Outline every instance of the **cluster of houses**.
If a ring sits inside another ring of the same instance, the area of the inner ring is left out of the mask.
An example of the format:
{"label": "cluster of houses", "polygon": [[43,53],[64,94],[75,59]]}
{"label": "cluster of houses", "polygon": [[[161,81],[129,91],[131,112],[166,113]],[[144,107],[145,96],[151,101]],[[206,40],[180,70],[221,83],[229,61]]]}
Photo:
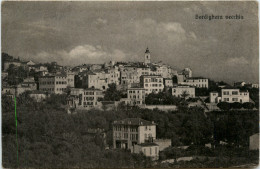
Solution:
{"label": "cluster of houses", "polygon": [[[144,62],[118,62],[110,61],[109,63],[101,64],[85,64],[75,67],[59,66],[56,62],[52,62],[53,68],[49,73],[47,66],[41,64],[37,64],[31,61],[25,62],[15,59],[4,62],[2,70],[2,94],[6,94],[12,97],[20,94],[26,91],[30,91],[33,93],[38,93],[39,97],[37,98],[44,98],[43,95],[52,94],[61,94],[70,91],[70,95],[67,100],[68,106],[70,108],[81,109],[87,109],[100,106],[104,97],[104,93],[108,88],[110,84],[115,84],[117,89],[126,94],[126,97],[121,99],[120,102],[130,105],[144,105],[146,96],[151,93],[157,93],[165,91],[171,91],[172,95],[179,98],[184,92],[191,98],[196,97],[195,88],[209,88],[209,83],[207,78],[199,77],[193,77],[191,68],[186,68],[180,72],[165,64],[151,62],[151,55],[149,49],[147,48],[144,54]],[[221,93],[211,92],[209,97],[211,103],[226,102],[249,102],[249,92],[241,92],[237,89],[223,89]],[[27,78],[21,83],[15,86],[11,86],[6,83],[5,80],[8,76],[7,70],[11,65],[14,67],[18,67],[22,66],[23,68],[33,72],[38,75],[36,79],[32,77]]]}

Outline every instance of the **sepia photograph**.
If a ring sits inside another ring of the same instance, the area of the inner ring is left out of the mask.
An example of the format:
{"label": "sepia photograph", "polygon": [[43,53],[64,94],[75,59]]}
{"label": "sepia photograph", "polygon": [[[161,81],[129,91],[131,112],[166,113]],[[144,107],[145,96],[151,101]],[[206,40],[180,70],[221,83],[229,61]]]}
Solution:
{"label": "sepia photograph", "polygon": [[255,168],[259,166],[259,35],[258,1],[253,1],[2,1],[1,8],[1,131],[2,168],[63,168],[67,169],[74,168]]}

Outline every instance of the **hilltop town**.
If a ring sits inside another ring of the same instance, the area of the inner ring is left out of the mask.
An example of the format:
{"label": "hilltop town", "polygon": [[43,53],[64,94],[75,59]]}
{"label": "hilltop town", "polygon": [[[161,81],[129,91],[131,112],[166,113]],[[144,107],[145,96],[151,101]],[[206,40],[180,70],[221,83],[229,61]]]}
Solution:
{"label": "hilltop town", "polygon": [[[222,82],[216,82],[211,79],[203,77],[194,77],[191,68],[184,68],[180,72],[165,63],[152,63],[152,52],[147,48],[144,52],[143,61],[137,62],[119,62],[112,61],[102,64],[84,64],[73,67],[60,65],[56,62],[46,63],[38,63],[31,61],[24,61],[2,52],[2,99],[3,113],[10,118],[13,107],[14,98],[17,98],[17,106],[22,128],[31,117],[40,120],[49,119],[41,122],[51,125],[51,130],[41,129],[47,132],[37,133],[37,124],[31,124],[36,130],[22,129],[23,133],[30,132],[38,136],[42,135],[47,143],[49,138],[53,140],[58,136],[72,146],[82,144],[72,138],[82,140],[88,145],[85,152],[100,151],[99,153],[104,155],[104,161],[99,164],[105,166],[94,165],[92,161],[81,165],[91,167],[106,167],[108,158],[116,158],[113,155],[124,157],[121,167],[176,167],[180,164],[189,167],[208,161],[207,167],[214,167],[220,149],[225,149],[224,157],[231,151],[237,152],[237,148],[242,147],[243,153],[247,153],[243,163],[233,163],[229,165],[219,164],[219,166],[231,166],[254,163],[257,146],[255,141],[259,136],[257,129],[259,94],[258,84],[242,82],[237,82],[232,85]],[[222,128],[230,123],[230,118],[235,118],[234,127],[241,126],[236,133],[233,128]],[[14,130],[6,126],[4,134]],[[49,162],[52,166],[61,167],[61,166]],[[246,124],[246,128],[242,128],[242,122]],[[226,136],[225,132],[234,133]],[[243,139],[239,133],[243,131]],[[131,157],[124,153],[131,153]],[[96,148],[90,149],[95,144]],[[128,152],[117,151],[117,150],[124,150]],[[236,161],[236,155],[232,160]],[[248,113],[252,115],[243,116]],[[109,153],[114,154],[109,157]],[[13,162],[9,158],[9,163]],[[198,148],[201,152],[197,153]]]}

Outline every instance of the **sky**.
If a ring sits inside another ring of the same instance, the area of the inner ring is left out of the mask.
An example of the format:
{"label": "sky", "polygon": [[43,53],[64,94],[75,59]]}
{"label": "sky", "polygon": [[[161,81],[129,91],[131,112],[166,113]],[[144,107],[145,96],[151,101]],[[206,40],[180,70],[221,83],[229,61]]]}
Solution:
{"label": "sky", "polygon": [[[35,62],[48,62],[55,61],[59,64],[73,66],[94,63],[103,63],[111,60],[118,61],[144,61],[145,48],[149,47],[151,54],[151,61],[156,63],[160,61],[171,66],[177,70],[181,70],[187,67],[191,68],[194,76],[203,76],[218,81],[222,80],[231,83],[235,81],[244,81],[258,83],[259,76],[258,37],[258,16],[257,2],[183,2],[179,1],[171,2],[167,1],[161,2],[72,2],[41,2],[30,1],[26,2],[2,2],[2,51],[24,60],[31,60]],[[195,19],[196,14],[201,15],[234,15],[242,15],[244,19],[227,19],[217,20]]]}

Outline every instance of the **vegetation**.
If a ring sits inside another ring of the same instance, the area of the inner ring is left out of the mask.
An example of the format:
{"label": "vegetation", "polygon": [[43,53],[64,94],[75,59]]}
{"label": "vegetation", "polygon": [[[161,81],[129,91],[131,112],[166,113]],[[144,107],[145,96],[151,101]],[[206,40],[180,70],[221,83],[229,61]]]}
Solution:
{"label": "vegetation", "polygon": [[117,90],[116,88],[116,84],[114,83],[108,85],[109,88],[106,90],[104,98],[105,101],[119,101],[121,98],[123,94],[122,93],[122,92]]}
{"label": "vegetation", "polygon": [[216,105],[222,110],[238,109],[244,108],[245,109],[253,109],[255,107],[254,103],[248,102],[242,103],[244,104],[237,102],[231,103],[225,102],[221,102]]}
{"label": "vegetation", "polygon": [[[205,115],[203,110],[195,107],[191,108],[179,109],[175,111],[164,112],[157,109],[153,110],[143,109],[136,107],[129,109],[121,105],[117,110],[105,111],[94,110],[88,111],[80,111],[76,114],[68,115],[64,108],[66,101],[65,95],[52,95],[43,102],[37,103],[28,96],[28,92],[17,97],[18,129],[18,149],[19,163],[17,163],[16,132],[14,112],[14,104],[12,100],[6,96],[2,96],[2,128],[3,166],[10,168],[27,168],[31,167],[36,168],[84,168],[112,168],[153,167],[149,159],[139,154],[132,154],[128,151],[110,149],[105,151],[106,143],[110,148],[112,145],[112,128],[111,124],[115,120],[131,117],[138,117],[146,120],[153,121],[157,124],[157,138],[171,138],[173,146],[184,145],[204,146],[207,143],[211,143],[217,147],[220,141],[226,141],[229,146],[236,148],[236,152],[241,150],[237,147],[247,148],[248,144],[248,136],[258,132],[258,112],[253,110],[239,111],[234,111],[210,112]],[[101,128],[105,130],[106,135],[105,139],[98,134],[89,134],[87,129],[96,129]],[[165,153],[164,158],[174,158],[184,154],[180,151],[173,150],[173,155]],[[192,154],[197,151],[196,155],[202,155],[209,152],[201,152],[193,148],[190,152]],[[203,166],[208,167],[212,166],[212,161]],[[251,155],[255,158],[259,154]],[[231,150],[226,149],[227,153]],[[198,164],[196,162],[190,164]]]}
{"label": "vegetation", "polygon": [[22,82],[23,82],[23,79],[27,78],[29,74],[29,71],[27,70],[23,67],[22,66],[16,67],[12,64],[11,64],[7,70],[8,74],[8,78],[7,81],[9,85],[17,85]]}
{"label": "vegetation", "polygon": [[149,105],[176,105],[180,102],[181,98],[179,98],[174,96],[173,97],[171,93],[165,93],[161,92],[157,94],[155,93],[150,93],[145,99],[145,103]]}

